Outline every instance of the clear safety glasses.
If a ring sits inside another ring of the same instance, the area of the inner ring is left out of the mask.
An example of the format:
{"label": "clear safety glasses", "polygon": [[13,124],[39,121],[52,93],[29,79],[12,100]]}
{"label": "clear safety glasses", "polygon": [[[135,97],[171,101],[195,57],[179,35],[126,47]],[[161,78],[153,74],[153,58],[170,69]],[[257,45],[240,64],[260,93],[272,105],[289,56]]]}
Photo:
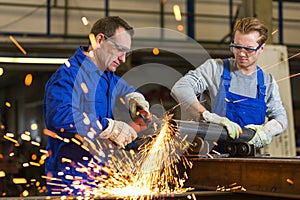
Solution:
{"label": "clear safety glasses", "polygon": [[234,53],[241,52],[242,50],[248,55],[250,55],[256,52],[261,48],[264,43],[261,43],[257,48],[253,48],[245,46],[237,45],[233,43],[230,43],[229,48],[230,46],[230,50]]}
{"label": "clear safety glasses", "polygon": [[105,39],[113,44],[116,50],[118,50],[119,53],[126,54],[126,57],[130,54],[131,50],[130,48],[124,46],[119,44],[110,38],[108,36],[104,35]]}

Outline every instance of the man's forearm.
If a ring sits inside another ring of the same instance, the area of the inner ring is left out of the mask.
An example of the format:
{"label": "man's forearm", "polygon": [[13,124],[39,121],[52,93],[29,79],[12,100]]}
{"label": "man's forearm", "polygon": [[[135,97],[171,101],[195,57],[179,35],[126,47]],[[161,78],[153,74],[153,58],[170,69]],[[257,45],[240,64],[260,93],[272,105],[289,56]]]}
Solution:
{"label": "man's forearm", "polygon": [[188,112],[192,114],[193,116],[200,117],[202,119],[203,119],[202,114],[205,110],[206,110],[204,106],[202,106],[199,102],[195,102],[191,104],[188,108]]}

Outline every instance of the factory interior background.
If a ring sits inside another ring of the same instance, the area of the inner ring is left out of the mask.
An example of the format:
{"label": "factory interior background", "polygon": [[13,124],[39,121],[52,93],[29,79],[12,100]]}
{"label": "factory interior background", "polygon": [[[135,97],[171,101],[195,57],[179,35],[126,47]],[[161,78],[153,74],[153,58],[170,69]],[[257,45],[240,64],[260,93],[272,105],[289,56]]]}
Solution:
{"label": "factory interior background", "polygon": [[[285,68],[275,67],[270,68],[269,73],[278,74],[277,78],[284,104],[288,108],[289,124],[287,133],[277,138],[269,148],[264,150],[266,153],[276,152],[270,155],[292,157],[300,155],[300,103],[299,86],[300,42],[299,37],[300,23],[300,1],[263,0],[162,0],[51,0],[0,0],[0,134],[0,196],[33,196],[46,194],[45,181],[42,176],[44,172],[44,161],[41,157],[47,142],[47,136],[42,132],[45,128],[42,109],[43,105],[44,86],[51,75],[68,57],[72,56],[79,45],[87,45],[90,27],[98,18],[109,15],[122,17],[131,25],[138,30],[133,39],[133,44],[136,48],[116,73],[121,76],[134,67],[144,65],[151,67],[151,63],[161,64],[176,69],[181,75],[201,64],[208,56],[214,58],[224,58],[232,56],[228,46],[231,40],[232,26],[237,19],[245,16],[255,16],[265,21],[270,31],[270,36],[267,44],[271,46],[289,59],[285,60],[278,56],[278,61],[273,58],[265,57],[265,63],[269,66],[277,64]],[[156,84],[145,84],[139,88],[151,105],[159,105],[168,110],[176,106],[176,102],[170,95],[170,88]],[[192,39],[202,46],[205,51],[202,58],[193,46],[185,41],[186,36]],[[25,185],[12,182],[12,178],[23,178],[27,180]],[[180,9],[181,14],[180,18],[176,17],[174,6]],[[8,134],[13,136],[9,139],[4,136]],[[185,57],[178,55],[182,53]]]}

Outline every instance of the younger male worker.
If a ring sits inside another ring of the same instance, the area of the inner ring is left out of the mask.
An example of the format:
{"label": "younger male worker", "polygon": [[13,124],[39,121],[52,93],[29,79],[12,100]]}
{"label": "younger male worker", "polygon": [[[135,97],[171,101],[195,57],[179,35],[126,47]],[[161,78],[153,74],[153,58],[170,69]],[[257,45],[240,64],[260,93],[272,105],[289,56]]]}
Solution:
{"label": "younger male worker", "polygon": [[[84,47],[80,45],[74,55],[53,74],[47,83],[45,88],[44,109],[44,116],[47,129],[57,134],[59,137],[71,139],[77,135],[88,138],[92,141],[96,138],[100,138],[107,142],[111,141],[119,147],[124,147],[133,141],[137,136],[137,132],[125,122],[114,119],[113,111],[116,101],[124,100],[132,113],[136,113],[137,108],[144,110],[149,111],[149,104],[141,93],[138,93],[133,87],[128,85],[124,80],[114,73],[120,65],[126,61],[126,55],[130,50],[133,33],[133,29],[129,24],[119,17],[115,16],[100,18],[93,26],[90,33],[95,36],[91,38],[90,46]],[[73,180],[66,179],[66,174],[70,177],[82,176],[84,173],[79,173],[73,168],[69,162],[62,162],[63,157],[75,163],[85,164],[94,157],[79,145],[73,142],[66,142],[56,138],[48,137],[48,142],[47,149],[50,155],[46,160],[46,175],[62,181],[51,180],[47,183],[48,193],[58,192],[68,195],[78,195],[80,191],[73,188],[71,184]],[[88,158],[83,161],[83,157]],[[58,173],[64,174],[59,176]]]}
{"label": "younger male worker", "polygon": [[[194,70],[190,71],[175,84],[172,89],[171,94],[175,99],[191,113],[195,116],[208,122],[216,123],[225,126],[230,138],[237,139],[242,132],[243,127],[253,129],[256,133],[249,143],[259,148],[269,144],[274,136],[283,133],[287,126],[287,119],[286,112],[282,104],[276,81],[272,75],[264,71],[256,65],[259,56],[265,49],[268,31],[264,24],[256,18],[243,18],[236,22],[233,31],[233,40],[229,46],[235,58],[223,59],[210,59]],[[200,100],[197,99],[197,95],[200,95]]]}

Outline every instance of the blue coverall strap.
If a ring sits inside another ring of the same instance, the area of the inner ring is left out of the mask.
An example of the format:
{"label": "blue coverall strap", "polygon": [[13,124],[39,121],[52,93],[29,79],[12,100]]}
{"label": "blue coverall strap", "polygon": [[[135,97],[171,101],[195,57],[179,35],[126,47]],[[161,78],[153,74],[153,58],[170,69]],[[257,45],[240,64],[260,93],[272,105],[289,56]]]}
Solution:
{"label": "blue coverall strap", "polygon": [[230,75],[230,64],[229,59],[222,59],[223,63],[224,63],[224,67],[223,71],[222,78],[224,82],[224,85],[230,85],[231,78]]}
{"label": "blue coverall strap", "polygon": [[228,91],[230,86],[231,77],[230,76],[230,64],[228,59],[222,59],[223,63],[223,73],[221,76],[221,80],[220,87],[217,93],[214,103],[212,107],[212,112],[217,114],[221,116],[226,116],[226,100],[225,102],[226,95],[226,91]]}
{"label": "blue coverall strap", "polygon": [[257,80],[258,84],[257,88],[258,86],[257,91],[257,98],[263,101],[264,102],[265,95],[266,91],[266,87],[264,83],[264,77],[262,69],[260,67],[256,66],[257,74]]}

